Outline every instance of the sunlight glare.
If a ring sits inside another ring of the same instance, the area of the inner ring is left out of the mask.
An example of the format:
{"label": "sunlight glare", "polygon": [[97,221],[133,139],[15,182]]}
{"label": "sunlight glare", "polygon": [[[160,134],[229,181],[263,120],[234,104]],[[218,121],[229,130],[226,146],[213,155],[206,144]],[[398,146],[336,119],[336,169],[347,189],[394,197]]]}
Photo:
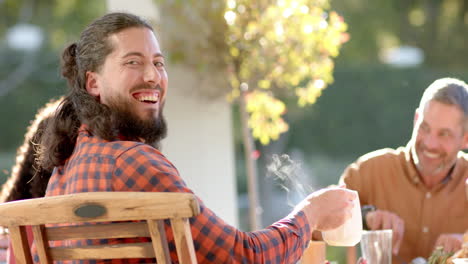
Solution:
{"label": "sunlight glare", "polygon": [[236,13],[232,11],[227,11],[224,16],[225,20],[226,20],[227,24],[232,26],[234,24],[236,17]]}

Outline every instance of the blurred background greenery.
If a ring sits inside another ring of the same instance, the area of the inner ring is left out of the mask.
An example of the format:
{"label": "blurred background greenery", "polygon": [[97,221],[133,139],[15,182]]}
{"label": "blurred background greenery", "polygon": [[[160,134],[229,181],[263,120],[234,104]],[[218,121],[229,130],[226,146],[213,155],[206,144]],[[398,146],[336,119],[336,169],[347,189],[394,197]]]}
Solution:
{"label": "blurred background greenery", "polygon": [[56,97],[64,93],[66,85],[65,81],[60,77],[59,67],[61,51],[67,43],[74,41],[85,25],[95,18],[105,13],[105,0],[68,1],[50,0],[40,1],[26,0],[22,1],[2,0],[0,4],[0,63],[0,111],[1,115],[0,124],[0,179],[2,183],[7,176],[14,160],[16,148],[22,143],[24,134],[37,110],[52,98]]}
{"label": "blurred background greenery", "polygon": [[[423,90],[435,79],[449,76],[468,81],[468,33],[468,2],[464,0],[331,0],[331,7],[340,14],[348,25],[349,41],[345,43],[335,63],[334,83],[324,90],[322,95],[312,107],[298,108],[296,99],[285,95],[281,98],[288,103],[288,111],[285,116],[290,126],[290,130],[268,146],[257,145],[260,156],[259,160],[261,199],[263,210],[263,223],[268,224],[282,216],[290,209],[285,200],[293,202],[301,196],[285,192],[281,185],[291,188],[287,183],[267,176],[266,166],[270,164],[272,155],[286,153],[301,166],[302,172],[297,175],[314,189],[336,183],[345,166],[366,152],[380,148],[404,146],[409,139],[412,127],[413,114]],[[0,182],[8,176],[15,157],[16,148],[22,143],[24,134],[37,109],[51,99],[63,94],[65,83],[58,72],[59,56],[65,44],[76,39],[86,23],[106,12],[105,0],[0,0],[0,142]],[[241,215],[245,213],[245,198],[246,186],[239,126],[235,118],[238,187]],[[341,249],[331,249],[329,258],[344,263]],[[211,3],[205,0],[189,2],[193,5]],[[18,32],[27,32],[27,37],[18,37]],[[239,110],[233,105],[234,115]],[[167,0],[165,4],[170,5],[173,1]],[[248,225],[241,221],[242,227]]]}

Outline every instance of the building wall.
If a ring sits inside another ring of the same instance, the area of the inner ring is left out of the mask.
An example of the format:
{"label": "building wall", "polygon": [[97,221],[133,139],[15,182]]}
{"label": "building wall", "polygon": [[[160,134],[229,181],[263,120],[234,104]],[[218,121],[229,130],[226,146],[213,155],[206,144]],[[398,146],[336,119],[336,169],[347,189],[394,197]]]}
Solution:
{"label": "building wall", "polygon": [[[207,206],[232,225],[238,226],[237,201],[234,166],[234,148],[233,144],[231,110],[230,105],[223,99],[208,99],[197,92],[197,85],[201,84],[194,73],[189,69],[181,65],[171,66],[170,61],[167,69],[169,77],[169,86],[168,95],[164,111],[169,126],[168,138],[164,140],[162,152],[170,159],[178,169],[182,177],[191,189],[204,201]],[[108,11],[126,11],[142,16],[153,22],[159,23],[157,10],[152,0],[139,0],[135,1],[121,0],[107,0]],[[161,25],[164,26],[164,21],[160,21]]]}

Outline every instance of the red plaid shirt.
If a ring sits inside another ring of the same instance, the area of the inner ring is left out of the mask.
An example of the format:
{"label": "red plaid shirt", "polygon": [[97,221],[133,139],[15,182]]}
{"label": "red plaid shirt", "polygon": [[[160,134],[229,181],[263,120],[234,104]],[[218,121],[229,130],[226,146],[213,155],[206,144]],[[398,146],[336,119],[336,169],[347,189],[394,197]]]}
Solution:
{"label": "red plaid shirt", "polygon": [[[156,149],[144,143],[129,141],[115,141],[109,142],[92,135],[82,127],[79,134],[74,152],[64,166],[56,168],[49,182],[46,196],[50,196],[84,192],[109,191],[173,192],[192,192],[183,181],[174,165],[162,154]],[[289,216],[260,231],[252,232],[243,232],[229,225],[216,215],[200,201],[201,214],[190,220],[197,258],[199,263],[295,263],[302,255],[304,249],[310,239],[310,228],[303,213]],[[169,236],[171,255],[173,262],[177,259],[173,239]],[[125,263],[124,259],[105,263]]]}

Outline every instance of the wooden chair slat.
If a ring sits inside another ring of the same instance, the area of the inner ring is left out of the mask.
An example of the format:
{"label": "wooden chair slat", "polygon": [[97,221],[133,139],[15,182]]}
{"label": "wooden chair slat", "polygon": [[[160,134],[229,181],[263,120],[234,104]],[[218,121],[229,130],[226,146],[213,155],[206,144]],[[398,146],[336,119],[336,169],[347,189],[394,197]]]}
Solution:
{"label": "wooden chair slat", "polygon": [[32,226],[32,229],[39,258],[41,264],[47,264],[52,263],[52,261],[49,256],[48,253],[48,249],[49,247],[47,238],[45,234],[44,229],[45,229],[43,225],[39,225],[41,226]]}
{"label": "wooden chair slat", "polygon": [[192,236],[190,231],[190,227],[189,222],[187,218],[175,218],[171,220],[171,225],[173,230],[176,247],[179,260],[180,264],[192,263],[196,262],[196,259]]}
{"label": "wooden chair slat", "polygon": [[171,264],[167,240],[165,232],[164,223],[162,220],[147,220],[148,228],[150,232],[153,245],[154,252],[156,253],[156,257],[157,263],[164,264]]}
{"label": "wooden chair slat", "polygon": [[11,242],[13,249],[15,253],[15,257],[16,263],[33,264],[32,260],[28,242],[27,237],[26,231],[24,226],[8,226]]}
{"label": "wooden chair slat", "polygon": [[91,225],[69,226],[48,227],[46,230],[48,239],[51,241],[58,240],[83,239],[87,238],[90,239],[122,238],[143,237],[150,237],[150,235],[146,222],[133,222],[129,223],[121,223],[101,224]]}
{"label": "wooden chair slat", "polygon": [[112,259],[135,258],[154,258],[155,256],[151,242],[145,243],[120,244],[114,245],[101,245],[82,247],[77,247],[69,248],[63,247],[51,248],[50,251],[51,255],[54,260],[69,260],[104,259]]}

